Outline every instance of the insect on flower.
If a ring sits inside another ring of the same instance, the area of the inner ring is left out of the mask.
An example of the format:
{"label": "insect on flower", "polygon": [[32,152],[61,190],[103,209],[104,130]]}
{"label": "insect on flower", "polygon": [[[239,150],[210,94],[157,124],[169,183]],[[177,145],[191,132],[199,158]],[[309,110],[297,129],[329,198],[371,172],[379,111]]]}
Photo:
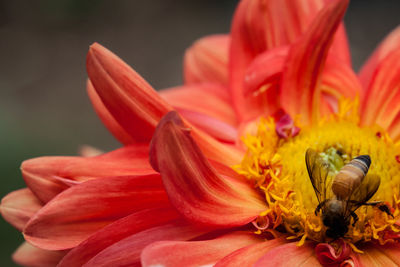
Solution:
{"label": "insect on flower", "polygon": [[376,206],[382,211],[393,217],[388,206],[381,201],[368,202],[378,189],[380,184],[380,176],[373,174],[367,174],[371,163],[371,159],[369,155],[362,155],[355,158],[343,167],[335,176],[330,173],[330,165],[314,150],[309,148],[306,152],[306,164],[309,177],[317,197],[319,204],[315,210],[315,216],[322,210],[322,218],[323,224],[327,227],[326,236],[336,239],[343,236],[347,233],[350,222],[350,216],[353,220],[353,227],[358,220],[358,216],[356,215],[355,211],[362,206]]}

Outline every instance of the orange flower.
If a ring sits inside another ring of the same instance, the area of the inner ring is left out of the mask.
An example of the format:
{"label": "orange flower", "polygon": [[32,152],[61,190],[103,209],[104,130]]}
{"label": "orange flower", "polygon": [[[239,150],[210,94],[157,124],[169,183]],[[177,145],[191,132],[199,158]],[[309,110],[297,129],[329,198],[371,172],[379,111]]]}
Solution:
{"label": "orange flower", "polygon": [[[279,0],[242,0],[236,10],[230,35],[217,35],[200,39],[185,54],[185,85],[158,93],[138,74],[112,53],[98,44],[92,44],[87,57],[88,93],[96,111],[109,130],[125,146],[115,151],[91,157],[43,157],[25,161],[20,168],[28,188],[15,191],[4,197],[0,206],[3,217],[23,233],[26,241],[13,255],[17,263],[28,266],[241,266],[345,266],[400,265],[400,159],[400,108],[398,104],[400,95],[400,29],[395,30],[388,36],[365,65],[358,76],[352,71],[346,35],[341,22],[349,0],[329,1],[326,5],[320,0],[286,2]],[[331,240],[326,234],[327,228],[320,213],[315,213],[319,201],[310,180],[304,157],[309,147],[316,151],[332,177],[354,157],[367,153],[372,158],[369,172],[380,177],[380,186],[370,201],[383,201],[393,217],[374,207],[362,207],[356,210],[358,221],[354,219],[341,239]]]}

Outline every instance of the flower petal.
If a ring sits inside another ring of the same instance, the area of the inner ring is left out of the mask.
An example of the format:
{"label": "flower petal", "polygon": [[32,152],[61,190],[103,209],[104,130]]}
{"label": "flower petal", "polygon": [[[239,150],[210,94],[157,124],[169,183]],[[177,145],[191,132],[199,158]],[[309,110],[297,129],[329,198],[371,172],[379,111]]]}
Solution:
{"label": "flower petal", "polygon": [[274,248],[267,251],[267,253],[254,264],[254,267],[258,267],[273,266],[277,267],[282,266],[308,266],[312,267],[320,265],[314,253],[314,245],[311,243],[307,243],[299,247],[293,242],[291,243],[282,245]]}
{"label": "flower petal", "polygon": [[357,258],[359,262],[360,266],[386,266],[384,267],[399,266],[400,264],[400,248],[399,244],[388,244],[384,246],[372,245],[367,245],[363,250],[364,254],[359,254]]}
{"label": "flower petal", "polygon": [[179,216],[172,207],[164,207],[162,208],[148,209],[134,213],[121,219],[120,219],[96,232],[83,242],[69,252],[63,259],[57,267],[79,266],[83,265],[100,252],[127,237],[157,226],[161,225],[178,218]]}
{"label": "flower petal", "polygon": [[105,106],[101,99],[97,93],[90,80],[87,80],[87,91],[88,95],[97,114],[103,123],[107,128],[113,135],[119,141],[124,144],[130,144],[135,143],[135,139],[123,129],[119,123],[115,119]]}
{"label": "flower petal", "polygon": [[46,203],[56,195],[72,185],[88,180],[103,177],[128,175],[139,174],[149,174],[154,172],[148,162],[148,145],[137,144],[139,145],[125,147],[96,157],[41,157],[28,160],[23,162],[21,166],[23,176],[27,185],[40,200]]}
{"label": "flower petal", "polygon": [[230,36],[226,34],[215,35],[207,36],[198,40],[186,51],[184,59],[184,76],[185,84],[208,82],[217,83],[227,85],[228,83],[228,53],[230,42]]}
{"label": "flower petal", "polygon": [[277,247],[286,243],[284,239],[273,239],[275,240],[270,240],[255,244],[244,247],[235,251],[218,261],[214,267],[236,266],[245,267],[251,267],[267,252],[271,249]]}
{"label": "flower petal", "polygon": [[127,133],[136,141],[149,141],[151,138],[158,122],[164,114],[173,109],[167,103],[160,98],[155,90],[137,73],[126,64],[122,60],[105,48],[95,42],[90,48],[87,57],[87,71],[90,79],[100,98],[111,114]]}
{"label": "flower petal", "polygon": [[400,107],[399,103],[400,99],[400,49],[399,49],[388,54],[384,59],[379,62],[373,75],[363,105],[361,114],[362,116],[361,121],[363,125],[377,124],[387,130],[400,112]]}
{"label": "flower petal", "polygon": [[375,71],[377,67],[383,59],[387,57],[388,54],[394,51],[399,49],[400,45],[400,26],[399,26],[391,32],[382,42],[379,46],[370,57],[366,63],[362,67],[359,73],[359,78],[365,90],[369,88],[371,80]]}
{"label": "flower petal", "polygon": [[59,261],[63,258],[68,251],[54,251],[44,250],[33,246],[26,242],[24,242],[14,253],[12,257],[14,261],[18,264],[22,266],[33,267],[53,267],[57,265]]}
{"label": "flower petal", "polygon": [[12,192],[7,195],[1,200],[0,211],[4,219],[16,228],[21,231],[29,220],[42,206],[42,204],[37,197],[33,194],[31,190],[27,188],[23,188]]}
{"label": "flower petal", "polygon": [[312,116],[318,115],[321,91],[319,87],[321,82],[321,76],[329,49],[333,40],[334,35],[343,17],[348,4],[348,0],[340,0],[331,2],[320,11],[305,34],[291,48],[287,61],[287,65],[282,77],[281,98],[283,108],[293,117],[299,114],[303,114],[302,118],[305,123],[309,123],[312,119]]}
{"label": "flower petal", "polygon": [[150,151],[150,160],[151,164],[155,170],[161,173],[164,185],[172,203],[182,215],[188,219],[199,223],[221,227],[226,227],[242,225],[251,221],[262,211],[266,208],[264,203],[255,190],[248,185],[231,178],[224,178],[218,175],[215,170],[206,159],[190,135],[190,129],[187,128],[179,117],[176,112],[170,112],[163,118],[158,126],[152,141]]}
{"label": "flower petal", "polygon": [[200,229],[181,221],[177,221],[172,223],[152,228],[130,236],[116,243],[102,251],[85,264],[84,267],[119,266],[135,266],[140,267],[140,255],[145,247],[153,242],[165,240],[188,240],[199,236],[210,230]]}
{"label": "flower petal", "polygon": [[25,239],[32,244],[44,249],[55,250],[68,249],[76,246],[96,231],[118,219],[139,211],[145,209],[168,206],[168,198],[162,186],[161,180],[158,174],[153,175],[112,177],[108,178],[92,180],[77,185],[66,190],[58,195],[44,206],[40,211],[35,214],[27,224],[24,230]]}
{"label": "flower petal", "polygon": [[163,266],[167,267],[180,266],[185,266],[189,267],[193,266],[213,266],[220,259],[236,250],[246,246],[254,244],[263,241],[252,233],[240,232],[235,232],[212,240],[200,241],[179,242],[175,241],[166,241],[156,242],[146,247],[142,252],[141,261],[143,267],[152,266]]}

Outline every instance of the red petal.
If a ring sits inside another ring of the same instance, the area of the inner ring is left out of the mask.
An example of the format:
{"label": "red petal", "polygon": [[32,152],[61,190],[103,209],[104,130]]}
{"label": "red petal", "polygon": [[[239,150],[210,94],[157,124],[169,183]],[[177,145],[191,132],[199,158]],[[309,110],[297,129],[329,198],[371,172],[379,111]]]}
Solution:
{"label": "red petal", "polygon": [[255,243],[262,242],[257,236],[251,233],[239,232],[235,232],[212,240],[200,241],[178,242],[169,241],[157,242],[146,247],[142,252],[141,261],[143,267],[150,266],[163,266],[167,267],[178,266],[185,266],[189,267],[193,266],[212,266],[220,259],[238,249]]}
{"label": "red petal", "polygon": [[194,221],[205,224],[222,227],[236,226],[245,224],[253,220],[260,212],[266,208],[261,196],[250,186],[237,181],[219,176],[203,155],[190,135],[190,130],[183,123],[176,112],[170,112],[163,118],[158,126],[152,141],[150,151],[150,161],[154,169],[160,172],[167,192],[173,205],[187,218]]}
{"label": "red petal", "polygon": [[24,242],[14,253],[12,257],[14,261],[18,264],[22,266],[35,267],[53,267],[57,265],[59,261],[63,258],[68,251],[50,251],[37,248],[33,246],[26,242]]}
{"label": "red petal", "polygon": [[124,144],[130,144],[135,143],[135,139],[123,129],[119,123],[115,119],[104,105],[101,99],[94,88],[89,79],[87,85],[87,92],[94,108],[97,114],[103,123],[112,134],[117,139]]}
{"label": "red petal", "polygon": [[137,141],[149,141],[151,138],[158,122],[164,114],[173,109],[168,104],[159,97],[157,93],[146,81],[119,58],[101,45],[94,43],[90,48],[87,58],[87,70],[89,77],[102,101],[114,118],[133,139]]}
{"label": "red petal", "polygon": [[329,265],[329,266],[333,265],[337,265],[341,263],[345,260],[349,258],[351,251],[351,250],[350,246],[346,243],[345,243],[343,239],[340,239],[337,243],[337,245],[340,249],[339,254],[332,245],[327,243],[319,243],[315,248],[315,252],[318,259],[320,263],[324,266]]}
{"label": "red petal", "polygon": [[265,253],[274,248],[282,245],[286,243],[284,239],[276,239],[274,240],[264,241],[260,243],[252,245],[247,246],[237,250],[217,262],[217,264],[213,267],[237,266],[244,267],[252,267]]}
{"label": "red petal", "polygon": [[312,116],[318,115],[321,91],[320,90],[321,74],[324,67],[326,58],[334,36],[348,5],[348,0],[338,0],[330,3],[319,13],[303,37],[295,44],[291,48],[287,61],[287,65],[282,78],[281,99],[283,108],[292,116],[301,114],[304,122],[308,123],[312,120]]}
{"label": "red petal", "polygon": [[290,243],[288,244],[282,245],[269,250],[267,253],[254,264],[254,267],[259,267],[272,266],[276,267],[283,266],[308,266],[312,267],[316,266],[320,266],[318,261],[314,254],[314,245],[311,243],[307,243],[299,248],[295,243]]}
{"label": "red petal", "polygon": [[25,225],[29,220],[42,206],[42,204],[28,188],[18,190],[14,191],[5,196],[1,201],[0,211],[4,219],[19,230],[22,231]]}
{"label": "red petal", "polygon": [[[251,64],[255,57],[267,50],[293,43],[308,27],[315,15],[322,6],[322,1],[317,0],[313,1],[292,1],[270,0],[266,1],[258,0],[247,0],[241,1],[235,13],[231,33],[232,40],[230,54],[230,75],[232,94],[235,108],[239,115],[242,121],[257,117],[263,112],[263,97],[254,98],[243,98],[243,80],[249,65]],[[347,40],[345,32],[342,26],[336,35],[338,36],[333,45],[333,49],[339,58],[345,62],[350,62]]]}
{"label": "red petal", "polygon": [[171,207],[162,207],[164,208],[149,209],[137,212],[118,220],[94,233],[94,234],[69,252],[63,259],[57,267],[81,266],[103,250],[124,239],[130,236],[146,230],[166,223],[175,219],[179,216]]}
{"label": "red petal", "polygon": [[154,172],[148,162],[148,145],[138,145],[126,147],[95,157],[41,157],[28,160],[23,162],[21,166],[23,176],[27,185],[41,201],[47,202],[56,195],[72,185],[88,180],[103,177],[128,175],[139,174],[149,174]]}
{"label": "red petal", "polygon": [[140,255],[143,249],[148,245],[156,241],[167,240],[189,240],[208,232],[203,229],[199,229],[193,226],[183,222],[177,221],[178,222],[152,228],[138,233],[128,237],[118,242],[107,248],[98,254],[84,265],[87,267],[116,266],[140,266]]}
{"label": "red petal", "polygon": [[228,53],[230,41],[229,35],[223,34],[213,35],[202,38],[197,41],[186,51],[184,59],[184,78],[186,84],[209,82],[227,85],[228,83]]}
{"label": "red petal", "polygon": [[377,124],[386,129],[390,126],[400,112],[400,86],[399,88],[400,80],[400,49],[388,54],[377,66],[374,74],[371,80],[370,86],[368,89],[361,114],[362,115],[361,122],[365,125]]}
{"label": "red petal", "polygon": [[400,48],[400,25],[390,33],[383,41],[370,57],[366,63],[362,67],[359,74],[359,78],[365,90],[370,87],[369,86],[372,78],[375,71],[377,67],[384,58],[390,53]]}
{"label": "red petal", "polygon": [[38,212],[31,219],[27,224],[24,230],[25,239],[29,242],[43,249],[58,250],[71,248],[76,246],[96,231],[120,218],[124,217],[132,213],[145,209],[168,206],[168,201],[167,196],[162,186],[161,180],[158,174],[143,176],[127,176],[99,179],[88,181],[70,188],[61,193],[49,202]]}

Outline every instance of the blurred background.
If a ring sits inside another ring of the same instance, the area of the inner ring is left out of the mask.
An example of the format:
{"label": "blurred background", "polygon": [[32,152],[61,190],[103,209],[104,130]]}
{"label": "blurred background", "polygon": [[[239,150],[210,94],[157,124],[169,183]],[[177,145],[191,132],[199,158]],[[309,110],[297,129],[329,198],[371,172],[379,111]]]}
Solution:
{"label": "blurred background", "polygon": [[[182,84],[182,58],[185,50],[196,39],[208,34],[229,32],[231,17],[238,0],[148,0],[144,1],[64,0],[40,0],[32,1],[10,0],[0,0],[0,198],[13,190],[24,187],[19,171],[19,165],[24,159],[46,155],[75,155],[81,145],[87,144],[106,150],[116,149],[119,145],[107,131],[96,116],[86,95],[85,84],[86,79],[85,58],[89,45],[94,42],[98,42],[107,47],[122,58],[150,82],[156,90]],[[399,24],[400,0],[352,0],[345,18],[352,54],[353,66],[357,70],[379,42],[388,32]],[[0,218],[0,266],[15,266],[10,259],[12,253],[24,239],[20,233]]]}

